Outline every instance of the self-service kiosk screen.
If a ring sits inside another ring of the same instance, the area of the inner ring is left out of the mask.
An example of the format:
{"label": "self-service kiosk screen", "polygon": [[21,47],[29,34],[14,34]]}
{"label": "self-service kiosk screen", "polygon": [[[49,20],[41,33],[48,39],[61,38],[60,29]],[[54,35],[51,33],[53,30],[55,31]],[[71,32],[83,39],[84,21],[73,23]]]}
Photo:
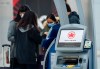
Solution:
{"label": "self-service kiosk screen", "polygon": [[80,47],[83,36],[84,29],[83,31],[83,29],[81,30],[61,30],[59,39],[58,43],[58,47]]}

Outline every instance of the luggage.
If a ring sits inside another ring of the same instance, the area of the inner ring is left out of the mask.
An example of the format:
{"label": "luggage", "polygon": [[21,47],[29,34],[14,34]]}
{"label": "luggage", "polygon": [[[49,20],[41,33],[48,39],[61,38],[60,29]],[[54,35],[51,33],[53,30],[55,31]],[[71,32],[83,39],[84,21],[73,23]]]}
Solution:
{"label": "luggage", "polygon": [[6,67],[10,67],[10,45],[8,44],[3,44],[2,46],[2,50],[3,62],[3,66]]}

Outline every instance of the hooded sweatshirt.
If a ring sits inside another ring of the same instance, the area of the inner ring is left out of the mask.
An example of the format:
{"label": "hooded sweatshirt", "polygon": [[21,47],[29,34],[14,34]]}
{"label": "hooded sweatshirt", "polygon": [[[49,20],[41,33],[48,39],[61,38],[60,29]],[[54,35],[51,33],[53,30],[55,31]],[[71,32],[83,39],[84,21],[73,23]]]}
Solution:
{"label": "hooded sweatshirt", "polygon": [[22,64],[35,64],[36,63],[37,53],[38,55],[37,50],[38,44],[40,44],[42,39],[39,32],[38,32],[34,26],[31,27],[33,28],[29,28],[29,27],[28,25],[26,29],[25,29],[21,27],[16,30],[15,38],[16,52],[16,57],[19,63]]}
{"label": "hooded sweatshirt", "polygon": [[77,13],[77,12],[74,11],[72,12],[68,15],[70,25],[71,24],[80,24],[80,23],[79,19],[80,21],[79,16]]}

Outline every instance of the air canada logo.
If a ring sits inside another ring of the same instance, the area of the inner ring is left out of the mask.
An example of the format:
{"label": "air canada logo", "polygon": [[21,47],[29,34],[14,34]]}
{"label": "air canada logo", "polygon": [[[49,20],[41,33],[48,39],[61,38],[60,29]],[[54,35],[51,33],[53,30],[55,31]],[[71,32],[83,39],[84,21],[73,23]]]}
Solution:
{"label": "air canada logo", "polygon": [[75,32],[72,31],[68,33],[68,37],[69,39],[73,39],[75,36],[76,35]]}

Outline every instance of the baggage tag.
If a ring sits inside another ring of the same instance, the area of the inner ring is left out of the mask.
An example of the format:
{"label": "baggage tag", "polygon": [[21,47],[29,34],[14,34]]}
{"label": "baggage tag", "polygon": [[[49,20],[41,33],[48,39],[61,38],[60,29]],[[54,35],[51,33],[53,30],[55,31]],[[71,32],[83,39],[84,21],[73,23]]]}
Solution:
{"label": "baggage tag", "polygon": [[85,41],[84,49],[85,48],[91,48],[91,43],[93,42],[89,41]]}

